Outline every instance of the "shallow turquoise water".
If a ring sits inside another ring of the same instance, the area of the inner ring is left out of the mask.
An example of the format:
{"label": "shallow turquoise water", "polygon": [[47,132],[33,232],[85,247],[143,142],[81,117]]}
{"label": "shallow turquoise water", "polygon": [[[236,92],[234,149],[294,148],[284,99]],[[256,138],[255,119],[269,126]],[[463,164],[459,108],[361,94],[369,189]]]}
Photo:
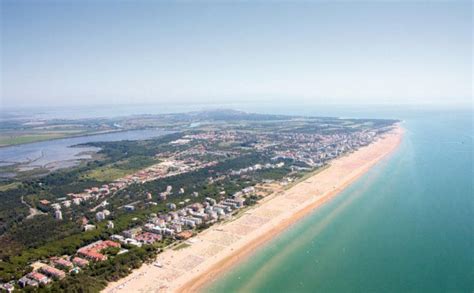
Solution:
{"label": "shallow turquoise water", "polygon": [[256,251],[252,257],[229,272],[205,290],[209,292],[474,292],[474,265],[473,138],[473,112],[413,112],[392,115],[406,120],[403,125],[406,131],[402,144],[394,154],[381,162],[337,197],[283,233],[268,245]]}

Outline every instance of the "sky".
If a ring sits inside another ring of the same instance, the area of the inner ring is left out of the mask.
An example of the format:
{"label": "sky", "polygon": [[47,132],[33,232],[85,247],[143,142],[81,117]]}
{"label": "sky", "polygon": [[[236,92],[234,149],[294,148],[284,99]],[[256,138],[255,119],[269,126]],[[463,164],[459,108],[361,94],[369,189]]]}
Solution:
{"label": "sky", "polygon": [[347,1],[327,2],[319,1],[291,2],[265,1],[251,2],[211,1],[178,2],[164,1],[45,1],[1,0],[1,107],[99,105],[109,104],[226,103],[247,102],[337,104],[449,104],[472,105],[472,1]]}

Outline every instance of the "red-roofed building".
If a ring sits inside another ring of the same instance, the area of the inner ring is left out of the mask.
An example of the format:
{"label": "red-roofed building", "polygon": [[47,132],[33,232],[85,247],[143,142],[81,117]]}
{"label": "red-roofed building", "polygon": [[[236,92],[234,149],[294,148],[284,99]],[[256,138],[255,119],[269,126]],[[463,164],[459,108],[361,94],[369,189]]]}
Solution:
{"label": "red-roofed building", "polygon": [[59,268],[62,269],[70,269],[74,267],[73,263],[68,260],[67,260],[63,258],[52,258],[51,261],[54,266]]}
{"label": "red-roofed building", "polygon": [[78,257],[74,257],[74,259],[72,261],[74,264],[80,267],[84,267],[88,265],[89,263],[89,261],[85,259]]}
{"label": "red-roofed building", "polygon": [[95,261],[102,261],[107,259],[107,256],[99,252],[109,247],[120,247],[120,244],[116,242],[109,240],[104,240],[106,241],[99,240],[101,241],[98,241],[83,247],[78,250],[78,253],[88,259]]}
{"label": "red-roofed building", "polygon": [[57,278],[61,279],[65,277],[65,272],[50,266],[46,265],[43,265],[39,270],[41,272],[50,277]]}
{"label": "red-roofed building", "polygon": [[144,244],[152,244],[157,241],[160,241],[162,238],[162,236],[157,234],[146,232],[142,232],[134,238],[136,240]]}
{"label": "red-roofed building", "polygon": [[193,235],[194,234],[190,231],[186,230],[187,231],[183,231],[177,234],[176,237],[179,239],[185,240],[191,238]]}
{"label": "red-roofed building", "polygon": [[46,284],[50,282],[50,279],[46,276],[38,272],[32,272],[26,275],[30,279],[37,281],[39,283]]}

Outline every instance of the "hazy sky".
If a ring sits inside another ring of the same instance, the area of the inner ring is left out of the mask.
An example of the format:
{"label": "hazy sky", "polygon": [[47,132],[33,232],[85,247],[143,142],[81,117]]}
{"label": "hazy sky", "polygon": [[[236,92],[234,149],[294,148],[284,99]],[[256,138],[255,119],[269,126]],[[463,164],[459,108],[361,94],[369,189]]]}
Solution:
{"label": "hazy sky", "polygon": [[214,1],[210,2],[108,1],[1,1],[1,56],[2,106],[151,103],[214,103],[260,101],[351,104],[358,103],[377,104],[472,103],[472,2],[395,1],[391,2],[236,2]]}

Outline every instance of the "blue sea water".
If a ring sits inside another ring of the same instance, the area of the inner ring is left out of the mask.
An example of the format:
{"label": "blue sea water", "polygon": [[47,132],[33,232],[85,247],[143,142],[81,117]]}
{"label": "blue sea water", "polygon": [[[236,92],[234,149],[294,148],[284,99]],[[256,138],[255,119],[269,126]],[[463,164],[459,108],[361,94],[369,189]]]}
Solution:
{"label": "blue sea water", "polygon": [[[405,131],[403,141],[397,151],[377,165],[333,200],[316,210],[263,247],[259,248],[252,256],[222,276],[203,290],[209,292],[474,292],[474,231],[473,154],[473,110],[449,110],[385,109],[379,110],[358,108],[350,110],[329,113],[328,116],[375,117],[402,118]],[[322,110],[313,110],[320,115]]]}

